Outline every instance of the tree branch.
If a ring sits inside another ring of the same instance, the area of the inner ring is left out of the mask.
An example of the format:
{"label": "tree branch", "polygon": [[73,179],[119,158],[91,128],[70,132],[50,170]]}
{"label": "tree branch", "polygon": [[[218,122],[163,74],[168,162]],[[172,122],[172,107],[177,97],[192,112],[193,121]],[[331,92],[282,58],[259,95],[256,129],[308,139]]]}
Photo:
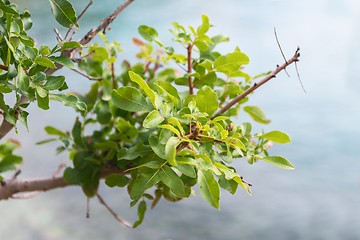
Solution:
{"label": "tree branch", "polygon": [[[70,186],[79,186],[74,184],[70,184],[65,181],[63,176],[51,176],[53,177],[39,179],[23,180],[16,179],[10,178],[12,179],[2,180],[0,183],[0,200],[11,198],[14,194],[18,193],[31,192],[42,192],[59,188]],[[114,169],[106,169],[101,172],[101,179],[105,178],[111,174],[126,174],[121,170],[116,168]]]}
{"label": "tree branch", "polygon": [[31,180],[26,180],[10,179],[2,181],[1,180],[0,189],[0,200],[10,198],[13,194],[21,192],[26,192],[45,191],[53,189],[65,187],[69,185],[63,178],[64,177],[52,177],[50,178],[39,179]]}
{"label": "tree branch", "polygon": [[7,66],[0,64],[0,69],[3,70],[7,71],[8,70],[8,66]]}
{"label": "tree branch", "polygon": [[275,78],[278,73],[286,69],[286,67],[290,65],[299,61],[300,53],[300,49],[298,48],[295,53],[293,57],[288,60],[283,64],[280,67],[279,64],[275,70],[274,70],[260,81],[261,82],[255,83],[249,88],[241,94],[236,97],[217,112],[215,114],[212,118],[220,114],[222,114],[238,103],[240,101],[246,97],[251,93],[264,84],[273,78]]}
{"label": "tree branch", "polygon": [[111,15],[104,19],[102,24],[101,24],[97,27],[90,30],[79,42],[82,45],[84,45],[91,41],[97,34],[98,33],[102,31],[104,32],[106,29],[124,9],[134,1],[135,0],[126,0],[124,3],[117,8],[116,9]]}
{"label": "tree branch", "polygon": [[[103,20],[102,24],[95,28],[90,30],[83,38],[79,40],[80,45],[85,45],[91,41],[96,35],[97,33],[101,31],[105,32],[105,30],[126,7],[131,4],[134,0],[126,0],[123,4],[118,7],[113,13]],[[0,126],[0,140],[5,136],[12,130],[14,126],[10,123],[4,119],[3,120]],[[62,65],[56,63],[56,68],[49,68],[45,71],[46,75],[50,75],[52,74],[63,67]],[[78,49],[69,49],[71,50],[66,50],[61,53],[61,56],[68,57],[72,58],[70,56],[74,55],[77,50]],[[4,70],[8,70],[8,67],[0,64],[0,69]],[[24,96],[21,97],[21,98],[23,102],[28,102],[28,99]],[[84,11],[88,10],[87,9],[91,4],[89,4]]]}

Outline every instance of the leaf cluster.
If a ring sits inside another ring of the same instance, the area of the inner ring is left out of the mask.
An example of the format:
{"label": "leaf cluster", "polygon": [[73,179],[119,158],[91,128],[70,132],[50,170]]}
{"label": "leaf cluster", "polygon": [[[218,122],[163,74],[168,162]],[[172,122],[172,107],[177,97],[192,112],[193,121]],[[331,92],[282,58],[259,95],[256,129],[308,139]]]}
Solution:
{"label": "leaf cluster", "polygon": [[[120,63],[117,58],[121,50],[118,42],[109,43],[104,34],[99,34],[103,41],[84,47],[73,41],[61,41],[53,47],[45,46],[36,47],[32,38],[26,34],[31,27],[30,12],[20,13],[14,4],[4,0],[0,0],[0,32],[0,57],[4,68],[0,77],[0,108],[8,121],[15,125],[18,118],[26,123],[28,113],[24,110],[30,102],[36,101],[39,108],[46,110],[50,108],[49,100],[58,100],[80,112],[70,132],[65,132],[49,125],[44,130],[53,137],[39,143],[59,140],[62,144],[56,152],[68,151],[72,166],[64,171],[64,178],[68,183],[80,185],[87,197],[94,197],[97,193],[100,181],[103,177],[110,188],[127,188],[131,201],[130,206],[138,205],[139,219],[134,226],[138,226],[142,222],[148,203],[153,208],[161,198],[175,202],[191,196],[194,192],[194,186],[198,185],[202,196],[213,207],[220,209],[220,188],[234,194],[240,186],[246,193],[251,194],[251,187],[231,164],[245,158],[251,165],[257,161],[264,161],[285,169],[293,169],[293,165],[283,157],[269,155],[268,150],[272,142],[283,144],[289,143],[291,138],[285,133],[277,130],[253,134],[251,122],[239,123],[233,119],[243,110],[256,122],[266,124],[270,122],[258,106],[247,105],[248,96],[223,114],[217,114],[226,104],[251,86],[255,80],[243,70],[250,58],[236,46],[233,51],[223,54],[217,51],[216,47],[230,39],[222,35],[210,36],[211,23],[208,17],[203,14],[201,24],[197,27],[185,27],[178,23],[172,23],[173,41],[183,47],[183,51],[175,51],[176,47],[163,45],[155,28],[143,25],[137,29],[142,39],[134,38],[134,44],[139,47],[138,62],[133,64],[125,60]],[[72,69],[77,67],[87,75],[102,80],[94,82],[86,94],[65,94],[60,92],[67,89],[66,77],[48,74],[48,69],[56,69],[59,65]],[[61,0],[50,0],[51,7],[56,20],[64,27],[78,27],[75,11],[69,1]],[[3,98],[6,93],[14,93],[17,100],[15,107],[8,106]],[[75,49],[79,52],[79,61],[75,61],[64,53]],[[23,96],[30,100],[21,105]],[[13,160],[11,167],[18,161]]]}

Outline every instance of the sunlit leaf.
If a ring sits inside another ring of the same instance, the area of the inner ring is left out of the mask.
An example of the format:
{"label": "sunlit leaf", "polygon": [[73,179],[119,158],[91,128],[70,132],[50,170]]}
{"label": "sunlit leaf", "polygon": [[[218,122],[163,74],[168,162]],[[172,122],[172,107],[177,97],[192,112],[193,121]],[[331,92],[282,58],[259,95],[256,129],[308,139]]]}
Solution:
{"label": "sunlit leaf", "polygon": [[210,87],[206,86],[203,86],[198,92],[195,97],[196,105],[200,111],[205,112],[211,116],[211,115],[215,113],[215,112],[218,108],[218,99],[217,95]]}
{"label": "sunlit leaf", "polygon": [[262,160],[267,162],[284,169],[291,170],[295,169],[291,162],[288,160],[280,156],[269,156],[261,159]]}
{"label": "sunlit leaf", "polygon": [[271,122],[269,119],[267,119],[265,115],[259,107],[255,106],[246,106],[245,108],[244,106],[244,111],[248,113],[255,121],[260,123],[267,124]]}
{"label": "sunlit leaf", "polygon": [[145,98],[138,89],[128,86],[126,87],[122,87],[116,90],[113,90],[111,94],[112,100],[115,106],[121,109],[132,112],[144,111],[149,112],[154,109],[147,103],[147,102]]}
{"label": "sunlit leaf", "polygon": [[72,26],[77,26],[78,28],[75,10],[72,5],[71,3],[66,0],[49,0],[51,7],[52,12],[55,17],[55,18],[59,24],[67,28],[69,28]]}
{"label": "sunlit leaf", "polygon": [[285,133],[277,130],[274,130],[259,136],[259,138],[265,138],[269,140],[277,143],[282,144],[290,143],[291,141],[290,137]]}
{"label": "sunlit leaf", "polygon": [[219,201],[220,203],[220,188],[218,183],[215,179],[212,173],[209,172],[204,170],[199,169],[198,172],[198,183],[200,188],[200,192],[205,200],[212,206],[218,209],[220,208]]}
{"label": "sunlit leaf", "polygon": [[166,119],[161,115],[159,111],[155,110],[153,110],[147,115],[143,122],[143,127],[146,128],[152,128],[157,126]]}

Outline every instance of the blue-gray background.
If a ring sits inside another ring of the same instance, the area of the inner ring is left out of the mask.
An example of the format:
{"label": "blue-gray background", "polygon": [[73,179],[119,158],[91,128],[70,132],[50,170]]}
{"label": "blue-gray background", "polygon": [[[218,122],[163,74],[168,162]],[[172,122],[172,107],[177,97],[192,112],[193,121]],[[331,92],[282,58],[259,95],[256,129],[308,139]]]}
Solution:
{"label": "blue-gray background", "polygon": [[[214,25],[212,32],[228,35],[232,42],[223,45],[223,50],[231,50],[237,45],[251,58],[251,64],[245,69],[253,75],[270,70],[283,62],[272,29],[276,27],[285,54],[291,57],[297,46],[301,47],[301,61],[298,66],[307,94],[303,92],[293,67],[289,67],[290,78],[282,74],[257,91],[252,97],[251,104],[260,105],[272,121],[271,125],[257,127],[266,130],[278,129],[289,133],[292,138],[292,145],[276,145],[270,152],[285,156],[296,166],[296,171],[287,171],[262,163],[251,166],[240,160],[237,164],[240,173],[253,184],[254,194],[251,198],[240,190],[234,197],[222,192],[221,212],[211,208],[199,195],[175,204],[162,201],[156,209],[148,211],[144,224],[135,230],[127,229],[113,219],[107,210],[95,200],[91,200],[91,219],[85,219],[86,200],[78,187],[44,193],[31,200],[14,200],[0,203],[0,239],[174,239],[330,239],[360,239],[360,196],[359,129],[360,115],[359,111],[360,89],[360,3],[356,0],[257,0],[253,1],[245,0],[197,1],[137,0],[113,23],[108,35],[110,40],[120,41],[124,50],[120,58],[132,58],[136,49],[132,46],[131,38],[138,35],[136,30],[138,25],[145,24],[157,28],[163,42],[170,42],[171,36],[167,30],[173,20],[188,25],[198,25],[202,14],[207,14]],[[66,155],[54,157],[54,145],[37,147],[34,143],[45,138],[43,126],[51,124],[65,130],[69,129],[74,120],[73,111],[52,102],[55,110],[43,111],[33,108],[29,118],[30,132],[20,128],[20,133],[10,135],[20,139],[23,145],[21,152],[26,156],[21,177],[27,178],[51,175],[62,160],[66,160]],[[55,43],[55,36],[50,27],[58,27],[51,16],[47,0],[20,1],[32,11],[34,18],[34,28],[32,32],[39,44]],[[121,1],[105,0],[96,0],[81,22],[81,33],[85,32],[114,10]],[[136,220],[136,209],[130,209],[128,195],[123,191],[108,191],[104,187],[99,190],[103,196],[114,209],[130,221]],[[89,86],[88,81],[72,73],[68,81],[70,86],[81,91]],[[86,1],[76,1],[78,13],[85,6]],[[240,114],[239,121],[248,119]]]}

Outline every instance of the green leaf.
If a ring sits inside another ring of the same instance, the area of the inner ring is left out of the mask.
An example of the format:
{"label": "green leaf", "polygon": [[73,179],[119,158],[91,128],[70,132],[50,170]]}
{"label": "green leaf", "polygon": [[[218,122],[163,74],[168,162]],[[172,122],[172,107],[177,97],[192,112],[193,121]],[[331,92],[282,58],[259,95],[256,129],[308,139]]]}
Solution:
{"label": "green leaf", "polygon": [[67,182],[69,184],[81,184],[81,178],[79,174],[78,170],[69,167],[67,168],[66,168],[63,175],[65,182]]}
{"label": "green leaf", "polygon": [[142,25],[138,27],[138,31],[141,36],[146,40],[150,42],[158,39],[158,35],[157,31],[153,28],[152,28],[148,26]]}
{"label": "green leaf", "polygon": [[265,157],[260,160],[262,160],[267,162],[284,169],[291,170],[295,169],[291,162],[288,160],[282,157],[278,156],[268,156],[270,157]]}
{"label": "green leaf", "polygon": [[56,66],[49,58],[43,57],[37,57],[34,62],[42,66],[49,68],[56,68]]}
{"label": "green leaf", "polygon": [[56,90],[62,87],[65,81],[65,77],[63,76],[47,76],[47,81],[43,86],[44,89],[49,90]]}
{"label": "green leaf", "polygon": [[160,99],[158,95],[153,91],[145,81],[145,80],[140,77],[139,75],[132,71],[129,71],[129,76],[132,81],[137,83],[140,87],[145,93],[149,98],[151,102],[155,109],[159,109],[160,108],[162,104]]}
{"label": "green leaf", "polygon": [[126,87],[122,87],[116,90],[113,90],[111,94],[112,100],[115,106],[119,108],[127,111],[132,112],[144,111],[149,112],[154,109],[152,109],[152,108],[147,102],[145,98],[138,89],[128,86]]}
{"label": "green leaf", "polygon": [[141,142],[138,142],[136,145],[129,148],[122,148],[118,151],[117,156],[118,160],[133,160],[139,157],[143,157],[148,154],[151,153],[151,150],[149,146],[143,146],[145,145]]}
{"label": "green leaf", "polygon": [[79,42],[75,41],[71,41],[63,43],[62,50],[77,48],[82,48],[82,46]]}
{"label": "green leaf", "polygon": [[199,169],[198,172],[198,183],[200,188],[200,192],[205,200],[212,206],[218,209],[220,208],[219,204],[220,200],[220,188],[218,183],[215,179],[212,173],[209,172],[204,170]]}
{"label": "green leaf", "polygon": [[291,141],[290,137],[285,133],[281,131],[275,130],[273,131],[271,131],[262,135],[258,136],[260,138],[265,138],[269,140],[277,143],[282,144],[290,143]]}
{"label": "green leaf", "polygon": [[174,127],[173,126],[168,124],[163,124],[165,125],[161,125],[160,128],[169,130],[170,131],[174,133],[179,137],[180,137],[182,136],[179,130],[178,130]]}
{"label": "green leaf", "polygon": [[47,133],[47,134],[51,135],[55,135],[61,137],[69,137],[66,133],[59,130],[51,126],[47,126],[46,125],[45,130]]}
{"label": "green leaf", "polygon": [[74,95],[56,94],[50,94],[51,98],[53,99],[61,102],[66,106],[72,107],[82,112],[85,112],[87,108],[85,103],[79,100],[78,97],[74,96]]}
{"label": "green leaf", "polygon": [[78,28],[76,14],[74,9],[71,3],[66,0],[49,0],[51,7],[52,12],[55,17],[55,18],[59,24],[67,28],[69,28],[72,26],[77,26]]}
{"label": "green leaf", "polygon": [[163,116],[162,116],[158,110],[153,110],[147,115],[143,122],[143,127],[146,128],[152,128],[157,126],[165,120]]}
{"label": "green leaf", "polygon": [[170,137],[165,146],[165,156],[167,161],[168,159],[169,164],[173,166],[177,166],[176,157],[176,149],[180,142],[181,142],[179,138],[177,137]]}
{"label": "green leaf", "polygon": [[49,57],[49,59],[56,63],[60,64],[70,69],[75,69],[75,67],[74,63],[70,58],[61,56],[57,56],[59,57]]}
{"label": "green leaf", "polygon": [[124,187],[128,184],[129,180],[125,175],[121,174],[112,174],[107,177],[106,176],[105,183],[106,185],[112,188],[113,187],[117,186],[118,187]]}
{"label": "green leaf", "polygon": [[177,169],[183,174],[191,178],[196,178],[196,173],[194,167],[188,164],[180,164],[180,161],[179,163],[178,161],[179,164],[176,166],[176,170]]}
{"label": "green leaf", "polygon": [[227,54],[228,55],[218,57],[214,63],[214,67],[217,71],[222,72],[226,74],[230,74],[238,71],[242,65],[247,64],[249,63],[249,59],[247,55],[239,51],[234,51],[234,52]]}
{"label": "green leaf", "polygon": [[29,85],[30,83],[29,78],[26,74],[22,67],[19,64],[18,69],[18,82],[17,82],[19,89],[23,91],[27,91],[29,89]]}
{"label": "green leaf", "polygon": [[134,180],[130,190],[130,197],[133,201],[132,205],[133,204],[137,204],[135,203],[142,197],[146,190],[152,187],[160,181],[161,179],[159,175],[159,169],[155,170],[153,170],[148,172],[139,174],[135,180]]}
{"label": "green leaf", "polygon": [[179,197],[185,197],[185,189],[183,181],[180,178],[170,167],[165,165],[161,169],[162,173],[161,180],[164,184],[170,188],[173,193]]}
{"label": "green leaf", "polygon": [[208,113],[211,117],[213,115],[218,108],[218,99],[217,95],[210,87],[206,86],[204,86],[198,91],[195,98],[196,104],[196,105],[200,111]]}
{"label": "green leaf", "polygon": [[202,15],[202,24],[198,27],[197,32],[200,35],[204,34],[209,30],[210,26],[210,24],[209,19],[207,15]]}
{"label": "green leaf", "polygon": [[245,146],[240,139],[235,138],[231,137],[226,137],[223,141],[228,144],[230,145],[234,148],[236,148],[236,147],[241,149],[246,150],[246,147]]}
{"label": "green leaf", "polygon": [[138,220],[134,223],[133,228],[136,228],[137,227],[143,222],[146,210],[146,203],[145,201],[141,201],[139,205],[138,206]]}
{"label": "green leaf", "polygon": [[36,91],[36,95],[37,103],[38,107],[44,110],[48,110],[49,108],[49,97],[47,94],[45,97],[41,97],[38,92],[39,91]]}
{"label": "green leaf", "polygon": [[244,106],[244,111],[248,113],[255,121],[260,123],[267,124],[271,122],[269,119],[267,119],[265,115],[259,107],[255,106],[246,106],[245,108]]}

